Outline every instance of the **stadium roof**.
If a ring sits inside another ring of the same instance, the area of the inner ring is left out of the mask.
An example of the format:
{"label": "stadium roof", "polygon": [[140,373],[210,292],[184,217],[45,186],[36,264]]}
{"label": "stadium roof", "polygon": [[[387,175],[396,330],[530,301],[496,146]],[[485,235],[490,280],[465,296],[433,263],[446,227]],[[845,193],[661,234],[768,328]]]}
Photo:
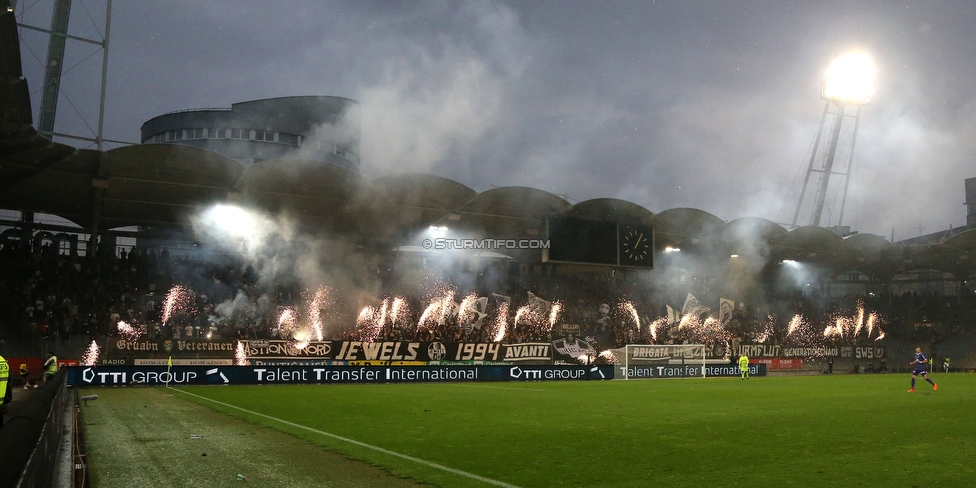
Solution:
{"label": "stadium roof", "polygon": [[[790,259],[819,262],[832,267],[885,274],[922,267],[950,270],[967,277],[976,270],[976,230],[961,232],[939,243],[914,246],[893,245],[882,237],[860,234],[844,238],[819,227],[801,227],[790,231],[770,221],[748,216],[727,223],[704,210],[689,208],[666,209],[656,214],[635,203],[613,198],[597,198],[572,205],[562,197],[542,190],[518,186],[495,188],[479,192],[453,180],[426,174],[400,174],[371,179],[328,162],[288,159],[268,160],[246,167],[234,160],[197,147],[168,144],[136,145],[102,152],[75,148],[45,139],[32,126],[29,92],[21,71],[19,46],[13,14],[0,11],[0,207],[60,215],[90,230],[97,219],[99,229],[133,225],[152,227],[185,226],[191,214],[213,203],[235,202],[294,217],[311,230],[340,234],[391,249],[409,244],[408,239],[430,226],[444,226],[474,237],[513,238],[543,238],[545,217],[559,215],[653,225],[657,250],[670,246],[702,254],[725,255],[738,253],[770,260]],[[509,253],[521,259],[538,259],[539,251]]]}

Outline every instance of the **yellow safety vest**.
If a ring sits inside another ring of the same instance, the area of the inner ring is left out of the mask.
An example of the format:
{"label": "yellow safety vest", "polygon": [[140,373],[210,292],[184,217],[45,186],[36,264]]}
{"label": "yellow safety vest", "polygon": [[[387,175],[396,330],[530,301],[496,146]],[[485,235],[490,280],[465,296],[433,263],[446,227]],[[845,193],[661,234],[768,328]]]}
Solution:
{"label": "yellow safety vest", "polygon": [[0,404],[2,404],[7,392],[8,384],[9,370],[9,366],[6,360],[0,355]]}
{"label": "yellow safety vest", "polygon": [[57,360],[57,356],[51,356],[50,363],[47,363],[45,369],[46,374],[50,374],[52,375],[56,373],[58,369]]}

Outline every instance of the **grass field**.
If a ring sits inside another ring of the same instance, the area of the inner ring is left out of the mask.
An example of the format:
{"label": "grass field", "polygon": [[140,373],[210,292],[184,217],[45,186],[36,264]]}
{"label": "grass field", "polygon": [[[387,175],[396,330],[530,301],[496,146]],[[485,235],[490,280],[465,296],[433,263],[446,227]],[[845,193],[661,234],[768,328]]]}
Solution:
{"label": "grass field", "polygon": [[[145,396],[125,411],[150,412],[158,406],[138,403],[163,399],[172,404],[163,423],[121,415],[110,422],[134,423],[110,442],[125,444],[125,435],[165,436],[187,420],[176,410],[185,409],[191,416],[214,415],[209,438],[230,456],[247,448],[247,455],[230,462],[220,480],[232,479],[233,472],[249,470],[250,486],[277,479],[273,486],[306,486],[273,473],[342,461],[327,449],[364,462],[347,466],[348,480],[327,485],[328,471],[309,474],[323,486],[389,486],[405,477],[436,486],[581,486],[969,486],[976,477],[976,374],[936,374],[939,391],[921,381],[916,394],[907,393],[908,375],[853,375],[716,379],[649,380],[593,382],[187,387],[164,389],[121,388]],[[115,401],[108,395],[84,408],[92,473],[107,482],[96,486],[137,486],[100,477],[123,463],[172,464],[157,481],[196,470],[213,471],[206,463],[185,463],[184,456],[151,456],[147,459],[116,458],[120,454],[107,452],[99,431],[107,428],[97,412]],[[245,460],[267,456],[282,452],[291,463],[250,468]],[[150,443],[129,440],[129,451],[155,448]],[[261,442],[245,446],[238,439],[249,437]],[[237,434],[234,425],[256,435]],[[94,394],[112,393],[112,389],[93,389]],[[194,451],[184,454],[187,459],[201,456]],[[188,444],[184,428],[178,441]],[[265,478],[252,474],[267,471]],[[191,486],[223,486],[200,483]]]}

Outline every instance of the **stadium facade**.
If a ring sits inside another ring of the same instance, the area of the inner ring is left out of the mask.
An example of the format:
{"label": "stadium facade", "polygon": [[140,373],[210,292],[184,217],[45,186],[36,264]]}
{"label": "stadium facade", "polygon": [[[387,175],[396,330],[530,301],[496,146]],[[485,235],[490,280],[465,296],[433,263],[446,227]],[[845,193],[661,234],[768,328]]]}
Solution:
{"label": "stadium facade", "polygon": [[229,109],[198,109],[177,111],[155,117],[141,125],[141,140],[142,144],[179,144],[201,148],[229,157],[244,165],[250,165],[267,160],[292,158],[325,161],[358,173],[360,162],[360,107],[358,102],[347,98],[328,96],[295,96],[234,103]]}

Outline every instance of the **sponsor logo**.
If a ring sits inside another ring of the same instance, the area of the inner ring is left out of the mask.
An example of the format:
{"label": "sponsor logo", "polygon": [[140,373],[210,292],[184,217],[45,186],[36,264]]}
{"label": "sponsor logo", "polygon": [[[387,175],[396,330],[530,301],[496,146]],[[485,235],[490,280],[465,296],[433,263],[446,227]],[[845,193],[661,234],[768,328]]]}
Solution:
{"label": "sponsor logo", "polygon": [[97,371],[93,368],[89,368],[82,369],[82,382],[90,384],[106,384],[119,385],[130,384],[160,384],[167,383],[186,384],[191,383],[197,378],[198,374],[193,371],[175,371],[171,372],[167,371],[145,371],[137,370],[127,371]]}
{"label": "sponsor logo", "polygon": [[229,380],[223,373],[219,371],[219,368],[214,368],[206,371],[206,374],[208,378],[208,382],[213,383],[219,383],[221,379],[223,384],[228,384]]}
{"label": "sponsor logo", "polygon": [[585,377],[585,370],[581,368],[548,368],[544,369],[528,368],[524,368],[517,366],[509,368],[509,376],[514,379],[527,380],[557,380],[580,379]]}

